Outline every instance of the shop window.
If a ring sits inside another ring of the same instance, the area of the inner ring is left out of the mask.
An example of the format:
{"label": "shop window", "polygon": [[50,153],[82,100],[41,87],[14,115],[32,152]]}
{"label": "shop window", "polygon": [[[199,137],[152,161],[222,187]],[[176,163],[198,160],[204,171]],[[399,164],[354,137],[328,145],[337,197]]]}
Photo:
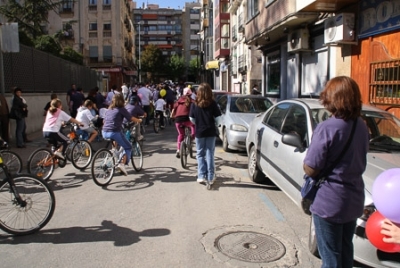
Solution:
{"label": "shop window", "polygon": [[370,100],[371,103],[380,104],[400,104],[400,59],[395,60],[391,60],[371,63],[370,67],[371,71],[370,76],[370,86],[369,90]]}
{"label": "shop window", "polygon": [[269,57],[268,72],[268,77],[267,94],[274,95],[279,95],[280,93],[280,87],[281,67],[281,62],[279,56],[274,56],[276,57]]}

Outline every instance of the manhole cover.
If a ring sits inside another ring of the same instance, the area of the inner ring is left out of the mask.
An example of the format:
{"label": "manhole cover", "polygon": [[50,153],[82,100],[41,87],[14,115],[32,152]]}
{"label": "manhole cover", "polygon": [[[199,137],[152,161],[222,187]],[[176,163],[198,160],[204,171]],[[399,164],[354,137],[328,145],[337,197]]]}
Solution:
{"label": "manhole cover", "polygon": [[240,231],[236,232],[232,232],[224,234],[216,239],[216,245],[220,252],[232,258],[243,261],[258,263],[270,262],[278,260],[285,254],[286,250],[283,244],[279,240],[267,235],[259,233],[247,231]]}

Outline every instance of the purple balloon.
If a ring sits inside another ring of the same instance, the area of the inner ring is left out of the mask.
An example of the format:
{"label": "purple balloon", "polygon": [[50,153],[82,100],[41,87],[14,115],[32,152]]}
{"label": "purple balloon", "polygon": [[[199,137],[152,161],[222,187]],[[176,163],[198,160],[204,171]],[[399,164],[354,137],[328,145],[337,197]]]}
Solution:
{"label": "purple balloon", "polygon": [[380,213],[387,218],[396,223],[400,223],[400,168],[392,168],[394,169],[389,169],[381,173],[376,179],[373,185],[372,192],[372,196],[375,206]]}

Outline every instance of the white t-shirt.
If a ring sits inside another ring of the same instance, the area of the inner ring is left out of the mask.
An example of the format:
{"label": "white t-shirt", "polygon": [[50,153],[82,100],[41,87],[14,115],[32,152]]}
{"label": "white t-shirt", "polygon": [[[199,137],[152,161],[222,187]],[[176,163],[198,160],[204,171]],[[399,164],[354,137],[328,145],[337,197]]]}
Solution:
{"label": "white t-shirt", "polygon": [[60,109],[58,108],[56,112],[52,115],[48,110],[46,117],[45,122],[43,126],[43,132],[59,132],[61,128],[62,124],[62,122],[66,122],[70,120],[71,118],[72,117]]}
{"label": "white t-shirt", "polygon": [[126,100],[128,96],[128,87],[126,85],[122,85],[121,87],[123,96],[124,96],[125,101]]}
{"label": "white t-shirt", "polygon": [[84,130],[85,129],[89,128],[89,125],[94,117],[89,109],[85,107],[80,107],[77,114],[76,119],[77,120],[84,124],[84,126],[79,127]]}
{"label": "white t-shirt", "polygon": [[161,98],[159,98],[155,103],[155,110],[158,111],[164,111],[164,107],[166,104],[165,100]]}

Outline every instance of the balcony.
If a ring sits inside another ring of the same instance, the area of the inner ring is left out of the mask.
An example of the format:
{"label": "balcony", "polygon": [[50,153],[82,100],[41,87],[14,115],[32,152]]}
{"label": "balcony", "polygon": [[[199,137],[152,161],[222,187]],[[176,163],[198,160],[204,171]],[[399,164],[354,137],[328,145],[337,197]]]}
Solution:
{"label": "balcony", "polygon": [[97,32],[89,32],[89,38],[97,38],[98,36]]}
{"label": "balcony", "polygon": [[112,32],[110,31],[103,31],[103,37],[109,38],[107,37],[112,37]]}
{"label": "balcony", "polygon": [[111,5],[103,5],[102,8],[104,10],[111,10]]}
{"label": "balcony", "polygon": [[89,5],[89,11],[97,11],[97,5]]}

